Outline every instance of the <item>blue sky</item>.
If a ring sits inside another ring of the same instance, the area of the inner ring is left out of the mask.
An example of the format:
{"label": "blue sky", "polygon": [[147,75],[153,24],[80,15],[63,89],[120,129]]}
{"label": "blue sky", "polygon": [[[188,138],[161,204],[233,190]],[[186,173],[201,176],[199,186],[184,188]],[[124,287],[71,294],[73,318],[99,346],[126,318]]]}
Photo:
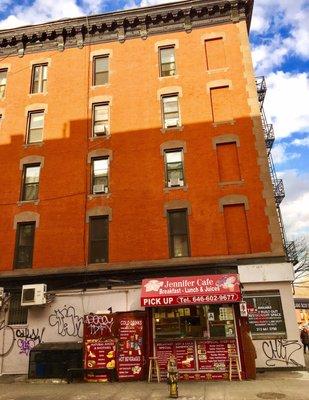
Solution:
{"label": "blue sky", "polygon": [[[266,75],[268,89],[264,105],[266,114],[269,122],[274,124],[276,140],[273,150],[273,156],[276,164],[278,176],[284,178],[286,193],[286,197],[282,204],[282,211],[287,232],[290,239],[305,235],[309,242],[309,97],[309,0],[255,0],[255,4],[250,37],[253,53],[253,60],[257,76]],[[169,3],[169,0],[64,0],[60,2],[53,0],[0,0],[0,29],[12,28],[18,26],[39,23],[62,18],[93,14],[109,11],[156,4]]]}

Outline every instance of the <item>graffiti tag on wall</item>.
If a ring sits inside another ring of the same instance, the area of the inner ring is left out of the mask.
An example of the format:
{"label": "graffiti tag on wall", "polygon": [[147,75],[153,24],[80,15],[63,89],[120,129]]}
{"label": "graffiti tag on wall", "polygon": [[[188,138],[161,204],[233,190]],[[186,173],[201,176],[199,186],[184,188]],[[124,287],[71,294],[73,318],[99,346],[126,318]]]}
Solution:
{"label": "graffiti tag on wall", "polygon": [[33,329],[25,328],[21,328],[15,329],[11,326],[5,324],[5,321],[0,321],[0,331],[4,336],[5,339],[4,344],[5,347],[0,351],[0,357],[5,357],[12,352],[15,342],[20,350],[19,353],[28,356],[32,348],[38,344],[42,343],[44,334],[45,328],[38,329],[32,328]]}
{"label": "graffiti tag on wall", "polygon": [[302,345],[296,340],[276,339],[265,341],[262,344],[262,348],[264,353],[266,357],[266,365],[270,367],[281,366],[279,365],[285,364],[288,366],[303,366],[294,359],[296,352],[302,349]]}
{"label": "graffiti tag on wall", "polygon": [[61,309],[55,309],[53,313],[49,317],[49,323],[52,327],[56,326],[59,335],[64,336],[77,337],[82,338],[82,334],[81,330],[82,327],[83,317],[77,315],[74,306],[65,306]]}
{"label": "graffiti tag on wall", "polygon": [[109,331],[107,332],[111,333],[113,324],[114,324],[114,318],[112,317],[109,318],[107,315],[100,315],[88,314],[85,318],[85,323],[87,324],[90,331],[90,335],[95,335],[99,333],[103,335],[104,331]]}

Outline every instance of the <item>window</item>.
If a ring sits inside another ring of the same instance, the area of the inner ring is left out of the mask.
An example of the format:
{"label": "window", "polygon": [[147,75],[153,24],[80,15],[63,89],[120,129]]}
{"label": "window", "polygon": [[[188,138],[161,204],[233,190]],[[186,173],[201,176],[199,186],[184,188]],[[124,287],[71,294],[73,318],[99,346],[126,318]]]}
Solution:
{"label": "window", "polygon": [[177,149],[165,151],[165,157],[166,179],[166,183],[168,187],[180,187],[184,185],[183,161],[183,149]]}
{"label": "window", "polygon": [[162,48],[159,49],[160,61],[160,76],[163,77],[168,76],[172,76],[176,74],[175,52],[175,50],[174,46],[171,46]]}
{"label": "window", "polygon": [[90,241],[89,252],[89,263],[104,263],[108,261],[108,216],[99,216],[97,217],[90,217],[90,236],[89,243]]}
{"label": "window", "polygon": [[0,69],[0,99],[5,97],[6,86],[7,82],[7,69]]}
{"label": "window", "polygon": [[17,224],[17,233],[16,240],[15,257],[14,264],[15,268],[31,268],[32,266],[33,252],[34,242],[35,222],[23,222]]}
{"label": "window", "polygon": [[108,157],[104,157],[102,158],[96,158],[92,159],[92,194],[98,194],[107,193],[108,191],[108,181],[109,163],[109,159]]}
{"label": "window", "polygon": [[41,142],[42,140],[43,135],[44,119],[44,111],[40,110],[41,111],[29,112],[28,117],[28,126],[27,143],[34,143]]}
{"label": "window", "polygon": [[27,324],[28,313],[28,309],[26,307],[22,307],[21,304],[21,294],[20,292],[16,293],[13,292],[10,297],[10,303],[8,319],[8,325],[16,325]]}
{"label": "window", "polygon": [[32,93],[43,93],[47,91],[47,79],[48,65],[46,64],[42,64],[38,65],[34,65],[32,71],[31,92]]}
{"label": "window", "polygon": [[95,137],[104,136],[109,134],[109,103],[101,103],[97,104],[93,104],[93,137]]}
{"label": "window", "polygon": [[174,95],[162,96],[162,100],[163,120],[163,124],[164,128],[168,128],[180,126],[179,110],[178,99],[178,94]]}
{"label": "window", "polygon": [[109,58],[108,54],[103,56],[95,57],[94,60],[94,77],[93,84],[96,85],[103,85],[108,83],[109,77]]}
{"label": "window", "polygon": [[169,233],[170,241],[170,257],[184,257],[189,256],[188,230],[187,221],[187,210],[177,210],[173,211],[169,211],[168,214]]}
{"label": "window", "polygon": [[40,164],[34,164],[30,165],[25,165],[23,171],[23,180],[22,191],[21,200],[24,201],[29,201],[38,199],[39,184],[40,168]]}

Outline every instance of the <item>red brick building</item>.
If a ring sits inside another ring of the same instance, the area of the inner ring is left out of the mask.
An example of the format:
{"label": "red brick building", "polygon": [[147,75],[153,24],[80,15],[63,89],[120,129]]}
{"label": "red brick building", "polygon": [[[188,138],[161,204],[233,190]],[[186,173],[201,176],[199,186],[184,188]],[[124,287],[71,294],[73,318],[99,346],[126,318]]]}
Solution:
{"label": "red brick building", "polygon": [[[96,290],[138,291],[143,278],[240,273],[240,280],[247,291],[260,289],[255,273],[267,275],[262,281],[272,282],[265,290],[277,291],[277,297],[289,292],[290,266],[286,260],[269,166],[267,143],[265,139],[248,38],[253,1],[202,1],[194,0],[183,2],[61,21],[0,32],[0,164],[1,168],[0,219],[0,284],[4,289],[3,303],[12,305],[10,309],[2,308],[6,326],[30,322],[34,308],[20,310],[11,311],[14,298],[18,305],[22,284],[47,284],[47,302],[50,310],[59,291],[89,291]],[[131,308],[109,300],[104,306],[91,306],[88,313],[111,307],[119,311],[128,311],[140,308],[134,299]],[[296,334],[289,315],[285,314],[285,339]],[[4,363],[14,351],[14,345],[3,359],[2,372],[12,372]],[[251,268],[253,279],[242,280],[242,272]],[[287,281],[283,289],[278,287],[278,281]],[[269,271],[278,271],[277,275],[268,276]],[[86,312],[78,307],[80,316]]]}

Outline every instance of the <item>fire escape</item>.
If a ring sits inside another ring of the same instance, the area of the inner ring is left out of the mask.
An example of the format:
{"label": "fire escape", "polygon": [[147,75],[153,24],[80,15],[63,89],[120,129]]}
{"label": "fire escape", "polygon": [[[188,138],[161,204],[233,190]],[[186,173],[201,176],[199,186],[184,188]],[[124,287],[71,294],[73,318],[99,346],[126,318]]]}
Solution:
{"label": "fire escape", "polygon": [[274,192],[275,201],[279,224],[287,260],[294,265],[298,262],[296,249],[294,241],[287,241],[286,235],[281,214],[280,205],[285,196],[285,192],[283,183],[282,179],[278,179],[276,172],[272,156],[271,151],[275,138],[273,126],[272,124],[268,124],[264,110],[263,105],[267,89],[266,82],[264,77],[256,77],[256,85],[260,110],[261,119],[263,128],[266,147],[267,151],[270,174]]}

